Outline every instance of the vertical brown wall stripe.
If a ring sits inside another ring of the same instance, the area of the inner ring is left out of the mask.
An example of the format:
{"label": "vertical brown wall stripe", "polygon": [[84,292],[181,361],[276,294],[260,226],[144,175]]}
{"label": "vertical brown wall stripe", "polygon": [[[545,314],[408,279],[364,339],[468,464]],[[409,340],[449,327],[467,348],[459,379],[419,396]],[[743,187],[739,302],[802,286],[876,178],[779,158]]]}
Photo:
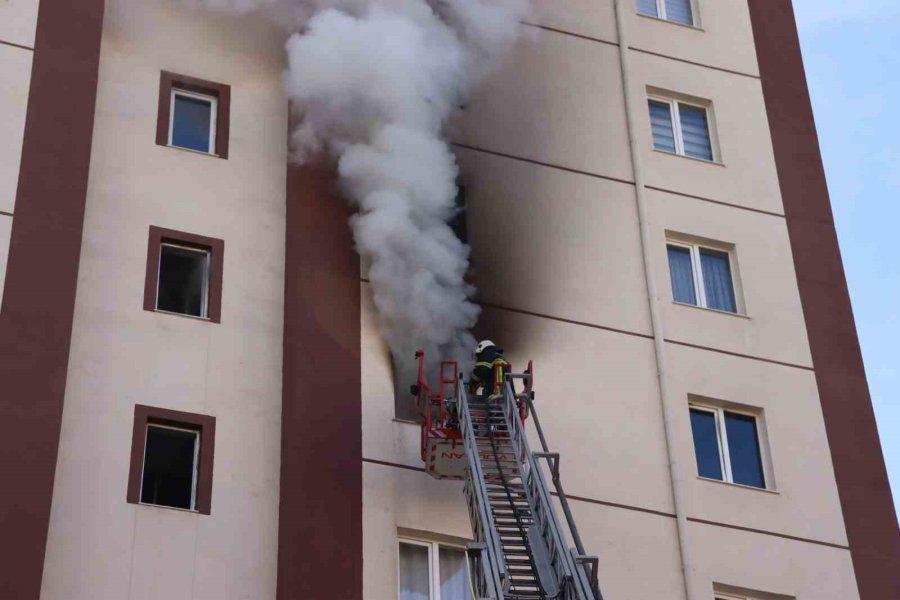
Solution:
{"label": "vertical brown wall stripe", "polygon": [[858,587],[862,600],[895,600],[900,597],[900,535],[865,375],[829,199],[791,2],[787,0],[749,0],[758,60],[794,262],[822,408]]}
{"label": "vertical brown wall stripe", "polygon": [[78,272],[92,138],[104,4],[103,0],[45,1],[40,3],[19,177],[0,323],[0,469],[5,478],[0,501],[0,597],[21,600],[39,599],[59,439]]}
{"label": "vertical brown wall stripe", "polygon": [[353,248],[346,203],[336,195],[332,168],[288,166],[287,191],[282,429],[277,599],[324,598],[362,600],[362,486],[359,259]]}

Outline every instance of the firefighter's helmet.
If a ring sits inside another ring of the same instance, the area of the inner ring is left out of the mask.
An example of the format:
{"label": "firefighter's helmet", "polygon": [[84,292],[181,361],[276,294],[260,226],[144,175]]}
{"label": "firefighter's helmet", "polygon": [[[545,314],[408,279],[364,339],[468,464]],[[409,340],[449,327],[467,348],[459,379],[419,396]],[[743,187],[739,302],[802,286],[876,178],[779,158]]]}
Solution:
{"label": "firefighter's helmet", "polygon": [[496,346],[496,344],[489,340],[482,340],[477,344],[475,352],[476,356],[480,354],[488,348]]}

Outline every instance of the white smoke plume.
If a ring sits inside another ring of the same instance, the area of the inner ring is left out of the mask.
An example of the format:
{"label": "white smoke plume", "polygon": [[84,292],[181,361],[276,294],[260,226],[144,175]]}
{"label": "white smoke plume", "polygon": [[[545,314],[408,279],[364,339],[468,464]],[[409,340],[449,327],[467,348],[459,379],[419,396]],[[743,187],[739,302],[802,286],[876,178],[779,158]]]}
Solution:
{"label": "white smoke plume", "polygon": [[299,162],[324,151],[336,158],[342,188],[358,211],[351,221],[357,250],[370,261],[369,278],[383,331],[398,364],[410,364],[414,350],[422,348],[430,358],[447,357],[469,362],[475,341],[469,332],[480,311],[470,299],[474,291],[465,281],[469,251],[447,224],[455,212],[457,164],[443,133],[449,118],[463,102],[470,89],[498,63],[513,46],[528,11],[527,0],[259,0],[187,0],[204,8],[240,12],[258,12],[292,31],[286,45],[288,63],[284,81],[297,125],[291,133],[293,157]]}

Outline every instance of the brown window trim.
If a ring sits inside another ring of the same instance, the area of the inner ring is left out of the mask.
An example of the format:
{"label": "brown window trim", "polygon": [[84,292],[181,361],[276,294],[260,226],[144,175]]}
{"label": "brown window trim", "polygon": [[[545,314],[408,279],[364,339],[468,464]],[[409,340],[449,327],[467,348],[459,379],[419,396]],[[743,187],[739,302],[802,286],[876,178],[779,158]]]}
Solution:
{"label": "brown window trim", "polygon": [[209,515],[211,511],[211,501],[214,457],[215,417],[142,405],[135,405],[130,467],[127,492],[127,503],[140,504],[140,496],[147,428],[148,424],[158,424],[182,427],[199,431],[200,435],[200,447],[195,510],[199,513]]}
{"label": "brown window trim", "polygon": [[178,74],[167,71],[161,71],[159,92],[158,115],[156,134],[156,144],[163,146],[168,146],[170,112],[171,108],[171,92],[172,88],[217,97],[216,135],[214,156],[224,159],[228,159],[230,122],[230,86],[193,77]]}
{"label": "brown window trim", "polygon": [[[216,323],[221,323],[221,311],[224,244],[224,240],[153,226],[149,227],[149,236],[146,272],[145,277],[144,310],[157,312],[157,294],[160,252],[160,247],[163,242],[175,243],[210,251],[210,277],[208,293],[207,318],[203,319]],[[188,315],[184,315],[193,318],[199,318]]]}

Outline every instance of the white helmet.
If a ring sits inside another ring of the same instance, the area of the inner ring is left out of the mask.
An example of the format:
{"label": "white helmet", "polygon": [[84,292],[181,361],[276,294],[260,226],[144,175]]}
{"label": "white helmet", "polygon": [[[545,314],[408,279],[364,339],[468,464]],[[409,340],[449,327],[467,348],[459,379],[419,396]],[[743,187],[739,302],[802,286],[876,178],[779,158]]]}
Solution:
{"label": "white helmet", "polygon": [[475,353],[476,355],[480,354],[485,350],[490,347],[497,345],[495,343],[489,340],[482,340],[477,344]]}

